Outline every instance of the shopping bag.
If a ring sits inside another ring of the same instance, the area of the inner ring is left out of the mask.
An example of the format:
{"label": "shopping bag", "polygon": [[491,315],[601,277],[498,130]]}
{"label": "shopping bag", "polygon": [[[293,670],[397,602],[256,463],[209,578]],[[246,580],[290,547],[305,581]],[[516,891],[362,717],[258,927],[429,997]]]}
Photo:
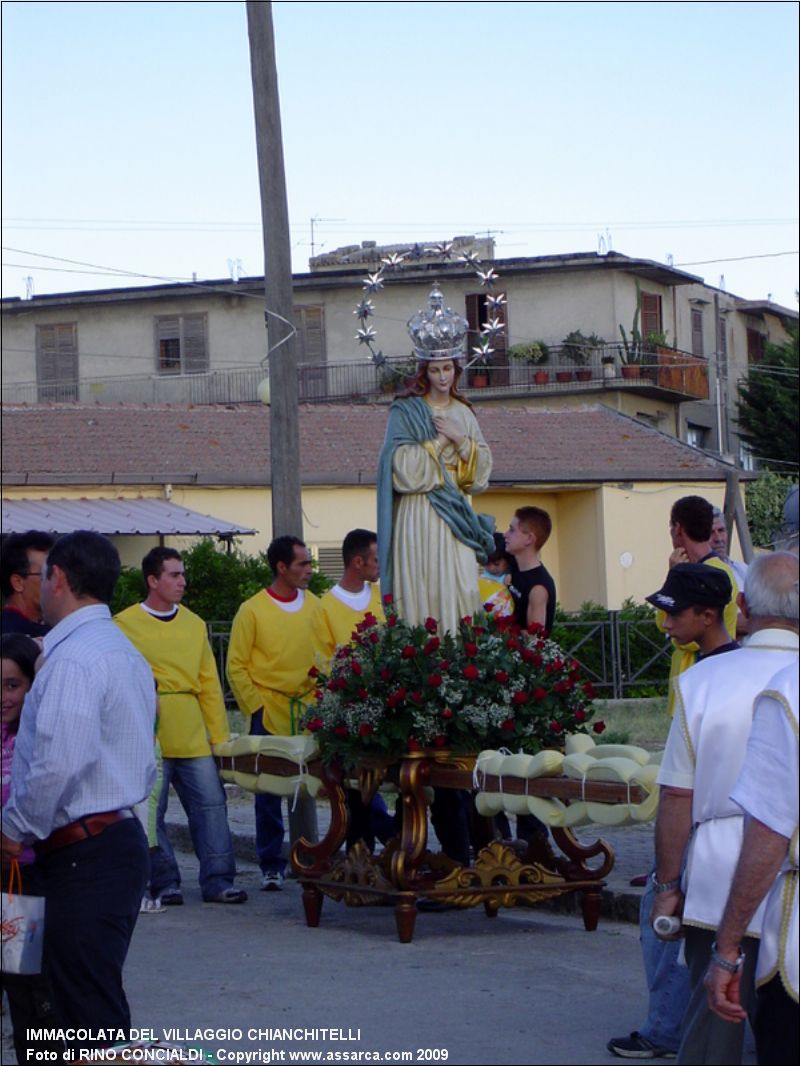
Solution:
{"label": "shopping bag", "polygon": [[21,877],[18,860],[13,860],[7,893],[3,891],[0,905],[0,923],[2,947],[2,971],[13,974],[35,974],[41,972],[42,951],[43,945],[45,901],[42,897],[25,896],[21,894]]}

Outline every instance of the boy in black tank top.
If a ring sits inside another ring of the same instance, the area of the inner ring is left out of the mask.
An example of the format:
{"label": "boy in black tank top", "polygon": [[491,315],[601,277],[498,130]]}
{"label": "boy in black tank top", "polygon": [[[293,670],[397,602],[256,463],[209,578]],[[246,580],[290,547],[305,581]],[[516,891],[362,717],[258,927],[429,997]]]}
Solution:
{"label": "boy in black tank top", "polygon": [[523,628],[534,622],[543,626],[548,634],[552,629],[556,604],[556,589],[553,579],[540,560],[540,552],[550,535],[552,524],[549,514],[541,508],[530,506],[517,509],[505,537],[507,550],[514,558],[509,589],[514,601],[514,620]]}

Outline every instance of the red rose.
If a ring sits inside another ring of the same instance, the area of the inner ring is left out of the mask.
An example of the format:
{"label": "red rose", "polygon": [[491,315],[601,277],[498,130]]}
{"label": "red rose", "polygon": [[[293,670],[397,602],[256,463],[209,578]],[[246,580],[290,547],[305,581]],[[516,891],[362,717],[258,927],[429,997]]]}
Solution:
{"label": "red rose", "polygon": [[532,695],[534,700],[539,702],[545,700],[548,694],[544,688],[538,687],[533,690]]}
{"label": "red rose", "polygon": [[378,632],[372,632],[369,636],[370,642],[374,644],[378,644],[380,639]]}
{"label": "red rose", "polygon": [[594,686],[591,682],[586,682],[583,686],[583,691],[587,699],[595,699],[597,695],[596,690]]}
{"label": "red rose", "polygon": [[397,619],[396,615],[391,615],[387,617],[386,624],[389,628],[394,628],[397,624]]}
{"label": "red rose", "polygon": [[477,637],[486,633],[485,627],[476,626],[472,629],[474,633]]}
{"label": "red rose", "polygon": [[329,680],[326,686],[328,690],[333,691],[337,691],[338,687],[337,679],[333,678]]}
{"label": "red rose", "polygon": [[463,670],[463,676],[469,680],[476,680],[480,676],[478,668],[473,664],[468,664]]}
{"label": "red rose", "polygon": [[313,733],[322,729],[324,724],[322,718],[316,717],[311,719],[307,722],[306,727],[308,731]]}
{"label": "red rose", "polygon": [[435,618],[429,617],[425,619],[424,626],[427,631],[431,633],[436,633],[438,628],[438,624]]}
{"label": "red rose", "polygon": [[435,747],[441,748],[445,746],[447,742],[447,738],[442,734],[434,736],[433,743]]}
{"label": "red rose", "polygon": [[362,722],[359,726],[358,733],[360,737],[366,737],[374,733],[374,728],[372,724],[368,722]]}
{"label": "red rose", "polygon": [[494,677],[495,681],[501,684],[505,683],[509,680],[509,676],[507,672],[503,670],[499,670],[495,672]]}
{"label": "red rose", "polygon": [[523,691],[515,692],[512,698],[512,703],[515,705],[520,706],[524,704],[528,701],[529,696],[527,692]]}
{"label": "red rose", "polygon": [[409,697],[414,703],[419,704],[423,703],[424,698],[423,694],[420,690],[416,690],[411,692]]}
{"label": "red rose", "polygon": [[382,598],[383,604],[388,606],[393,604],[393,598],[392,594],[386,593]]}
{"label": "red rose", "polygon": [[366,627],[371,627],[377,624],[377,619],[375,615],[369,612],[364,616],[363,623]]}
{"label": "red rose", "polygon": [[508,638],[506,642],[506,646],[508,650],[515,651],[519,650],[520,645],[518,640],[513,636]]}
{"label": "red rose", "polygon": [[390,680],[392,675],[390,670],[384,667],[380,672],[379,676],[382,681],[387,682]]}
{"label": "red rose", "polygon": [[450,664],[447,660],[443,660],[438,663],[438,668],[440,672],[447,672],[450,668]]}
{"label": "red rose", "polygon": [[542,634],[545,632],[544,626],[540,623],[532,622],[527,627],[527,632],[533,635],[537,635]]}
{"label": "red rose", "polygon": [[416,649],[412,645],[408,645],[402,648],[401,655],[402,659],[408,659],[413,658],[416,653]]}
{"label": "red rose", "polygon": [[407,742],[407,749],[410,751],[417,751],[421,750],[421,745],[415,738],[411,737]]}
{"label": "red rose", "polygon": [[576,722],[583,723],[586,719],[586,714],[585,710],[579,708],[575,711],[575,715],[574,715]]}
{"label": "red rose", "polygon": [[599,721],[593,724],[593,731],[598,734],[600,734],[605,731],[606,727],[605,723],[603,721]]}
{"label": "red rose", "polygon": [[427,679],[427,685],[433,688],[437,688],[442,685],[443,680],[442,676],[438,674],[431,674]]}
{"label": "red rose", "polygon": [[357,694],[358,698],[363,700],[368,698],[369,694],[367,689],[363,687],[358,689]]}
{"label": "red rose", "polygon": [[335,736],[342,738],[346,738],[349,734],[348,730],[346,726],[342,724],[335,727],[334,732]]}
{"label": "red rose", "polygon": [[494,609],[494,605],[490,602],[486,602],[488,603],[483,604],[483,608],[487,613],[491,613]]}
{"label": "red rose", "polygon": [[506,719],[501,725],[502,730],[510,732],[515,730],[515,723],[514,719]]}
{"label": "red rose", "polygon": [[524,662],[529,663],[533,663],[535,656],[533,652],[529,648],[523,647],[521,651],[521,657]]}
{"label": "red rose", "polygon": [[319,670],[316,666],[312,666],[308,671],[308,676],[312,678],[316,678],[319,674]]}
{"label": "red rose", "polygon": [[563,726],[555,720],[551,722],[549,727],[552,732],[559,734],[563,731]]}
{"label": "red rose", "polygon": [[476,644],[471,642],[464,642],[464,650],[465,654],[469,657],[474,657],[478,652],[478,648]]}
{"label": "red rose", "polygon": [[353,674],[360,676],[363,674],[363,668],[360,662],[353,660],[351,664],[351,669]]}
{"label": "red rose", "polygon": [[438,637],[432,637],[425,645],[423,648],[423,654],[427,656],[432,654],[439,649],[441,642]]}
{"label": "red rose", "polygon": [[441,713],[441,717],[447,720],[452,719],[454,715],[453,709],[449,707],[445,707]]}
{"label": "red rose", "polygon": [[322,689],[316,689],[315,692],[315,699],[318,701],[322,699],[324,694]]}

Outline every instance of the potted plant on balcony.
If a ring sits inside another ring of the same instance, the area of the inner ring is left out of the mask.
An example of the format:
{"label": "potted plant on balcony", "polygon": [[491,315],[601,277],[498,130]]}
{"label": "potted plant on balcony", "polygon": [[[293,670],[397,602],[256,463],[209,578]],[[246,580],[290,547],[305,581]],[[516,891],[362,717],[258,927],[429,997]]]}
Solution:
{"label": "potted plant on balcony", "polygon": [[594,351],[605,344],[604,340],[593,333],[586,337],[580,330],[573,330],[562,340],[562,355],[574,363],[576,367],[575,375],[578,381],[591,381],[592,373],[590,365]]}
{"label": "potted plant on balcony", "polygon": [[509,356],[519,362],[528,364],[535,368],[533,374],[533,380],[536,385],[543,385],[549,383],[549,372],[543,367],[549,362],[549,348],[543,341],[533,341],[516,344],[509,349]]}

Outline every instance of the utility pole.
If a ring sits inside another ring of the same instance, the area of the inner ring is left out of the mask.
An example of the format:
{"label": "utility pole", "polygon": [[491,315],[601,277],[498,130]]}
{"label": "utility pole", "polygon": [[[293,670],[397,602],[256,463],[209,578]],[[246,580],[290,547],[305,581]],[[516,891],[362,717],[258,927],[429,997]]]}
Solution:
{"label": "utility pole", "polygon": [[249,0],[246,4],[252,80],[263,233],[266,319],[271,397],[270,424],[272,511],[272,536],[290,534],[303,538],[298,419],[298,396],[289,226],[271,2]]}

